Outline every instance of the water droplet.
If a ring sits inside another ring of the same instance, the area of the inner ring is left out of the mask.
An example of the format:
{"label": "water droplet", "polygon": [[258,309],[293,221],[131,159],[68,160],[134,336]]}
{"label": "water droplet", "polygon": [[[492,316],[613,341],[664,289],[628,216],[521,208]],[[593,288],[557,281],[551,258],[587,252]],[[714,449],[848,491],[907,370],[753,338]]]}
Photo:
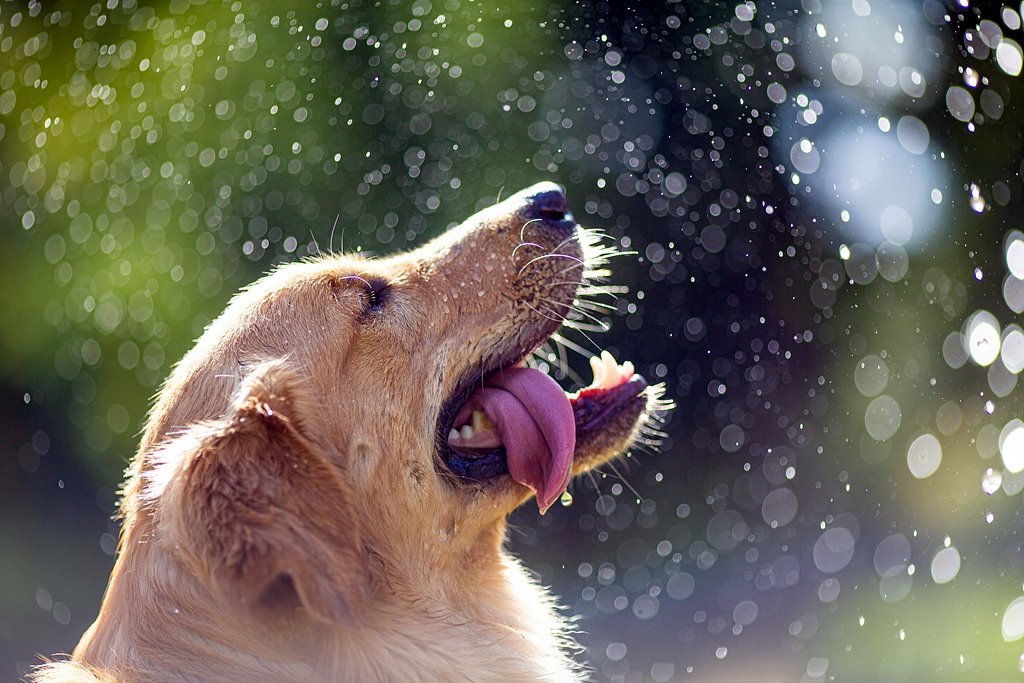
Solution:
{"label": "water droplet", "polygon": [[1003,639],[1007,642],[1013,642],[1024,637],[1024,597],[1018,597],[1009,604],[1004,612],[1002,623],[1002,633]]}
{"label": "water droplet", "polygon": [[996,62],[1003,71],[1012,76],[1019,76],[1024,65],[1024,52],[1021,47],[1016,41],[1004,37],[996,47]]}
{"label": "water droplet", "polygon": [[796,496],[789,488],[780,488],[772,491],[765,497],[762,503],[762,518],[773,528],[778,528],[790,523],[795,518],[798,507],[798,501]]}
{"label": "water droplet", "polygon": [[1024,422],[1016,418],[1011,420],[1004,426],[999,435],[999,450],[1006,468],[1011,473],[1021,472],[1024,468]]}
{"label": "water droplet", "polygon": [[945,98],[946,104],[948,110],[956,120],[964,122],[970,122],[974,116],[975,110],[975,104],[972,94],[966,89],[959,86],[952,86],[947,90]]}
{"label": "water droplet", "polygon": [[985,198],[981,196],[979,185],[972,183],[970,187],[969,204],[972,210],[977,213],[981,213],[985,210],[986,204]]}
{"label": "water droplet", "polygon": [[868,433],[877,441],[885,441],[891,438],[896,433],[900,426],[902,418],[902,413],[899,405],[893,397],[886,395],[882,395],[872,400],[865,411],[864,422]]}
{"label": "water droplet", "polygon": [[735,14],[738,19],[745,22],[749,22],[753,20],[756,10],[756,5],[752,0],[738,4],[735,8]]}
{"label": "water droplet", "polygon": [[1000,349],[1000,333],[998,320],[989,312],[982,310],[972,315],[965,324],[965,334],[967,350],[972,360],[979,365],[988,366],[998,357]]}
{"label": "water droplet", "polygon": [[982,479],[982,489],[986,494],[991,495],[998,491],[1002,483],[1003,477],[1001,472],[992,468],[987,468]]}
{"label": "water droplet", "polygon": [[614,642],[607,645],[605,654],[611,661],[619,661],[624,658],[627,652],[627,647],[625,643],[619,642]]}
{"label": "water droplet", "polygon": [[942,456],[941,444],[936,437],[927,433],[916,438],[911,444],[907,453],[907,461],[908,467],[914,477],[920,479],[925,479],[935,473],[941,464]]}
{"label": "water droplet", "polygon": [[820,535],[813,548],[813,558],[816,568],[825,573],[835,573],[846,567],[853,558],[855,543],[855,539],[850,531],[842,527],[833,527]]}
{"label": "water droplet", "polygon": [[871,354],[863,358],[854,369],[854,383],[860,393],[867,397],[873,397],[879,395],[885,388],[889,379],[889,372],[888,367],[884,360],[877,355]]}
{"label": "water droplet", "polygon": [[931,575],[936,584],[944,584],[949,582],[956,578],[960,570],[961,564],[961,557],[958,551],[955,547],[945,547],[934,555],[931,565]]}
{"label": "water droplet", "polygon": [[787,99],[787,92],[784,86],[776,82],[772,82],[767,86],[766,94],[771,101],[776,104],[781,104]]}
{"label": "water droplet", "polygon": [[831,67],[833,74],[838,81],[844,85],[849,86],[857,86],[862,82],[864,73],[863,65],[860,60],[856,55],[846,52],[840,52],[833,56],[831,62]]}

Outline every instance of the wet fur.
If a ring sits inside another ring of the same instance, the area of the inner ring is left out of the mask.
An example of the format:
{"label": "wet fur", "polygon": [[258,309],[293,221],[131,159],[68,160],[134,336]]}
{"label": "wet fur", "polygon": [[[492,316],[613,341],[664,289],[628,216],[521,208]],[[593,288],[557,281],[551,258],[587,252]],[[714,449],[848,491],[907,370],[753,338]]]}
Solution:
{"label": "wet fur", "polygon": [[[506,477],[479,484],[454,483],[435,453],[436,416],[460,376],[510,349],[524,355],[556,329],[576,294],[583,272],[581,243],[528,220],[521,199],[510,198],[414,252],[377,261],[335,256],[283,267],[237,296],[176,368],[158,398],[124,489],[121,545],[99,615],[67,662],[48,663],[33,673],[35,683],[55,682],[416,680],[477,681],[573,681],[582,675],[571,657],[569,630],[549,596],[503,548],[506,514],[526,499],[528,491]],[[574,473],[588,469],[623,450],[636,435],[635,423],[578,450]],[[366,284],[377,277],[391,285],[380,311],[368,310]],[[555,316],[537,315],[554,301],[565,308]]]}

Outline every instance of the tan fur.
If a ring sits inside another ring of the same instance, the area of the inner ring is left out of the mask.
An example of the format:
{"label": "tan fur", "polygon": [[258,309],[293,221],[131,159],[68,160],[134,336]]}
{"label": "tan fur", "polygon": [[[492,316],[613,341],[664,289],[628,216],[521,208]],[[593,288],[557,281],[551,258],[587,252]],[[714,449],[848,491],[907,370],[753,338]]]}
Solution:
{"label": "tan fur", "polygon": [[[417,251],[377,261],[335,256],[283,267],[237,296],[172,373],[158,397],[125,488],[121,545],[99,616],[66,663],[49,664],[34,673],[37,681],[383,681],[387,680],[572,681],[581,673],[566,652],[567,632],[549,597],[502,548],[507,513],[525,500],[528,492],[507,477],[481,484],[454,483],[435,453],[436,416],[461,376],[510,350],[523,356],[554,330],[574,298],[581,275],[581,245],[543,225],[529,222],[521,199],[514,198],[487,210]],[[582,471],[624,450],[633,434],[628,428],[616,438],[580,446],[573,471]],[[379,277],[391,286],[380,312],[365,311],[366,282]]]}

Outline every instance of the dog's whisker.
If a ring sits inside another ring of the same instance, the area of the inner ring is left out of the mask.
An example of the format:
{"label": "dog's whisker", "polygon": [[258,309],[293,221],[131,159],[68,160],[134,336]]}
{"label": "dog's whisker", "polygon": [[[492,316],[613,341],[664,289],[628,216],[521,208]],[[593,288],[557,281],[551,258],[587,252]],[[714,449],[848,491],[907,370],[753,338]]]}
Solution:
{"label": "dog's whisker", "polygon": [[557,245],[550,251],[554,252],[559,252],[563,247],[574,239],[574,235],[571,235],[565,239]]}
{"label": "dog's whisker", "polygon": [[321,255],[321,251],[318,244],[315,236],[311,228],[309,231],[314,244],[316,248],[316,252],[318,257],[322,256]]}
{"label": "dog's whisker", "polygon": [[540,361],[549,361],[548,356],[553,353],[549,340],[530,353],[527,359],[528,364],[533,367],[532,363]]}
{"label": "dog's whisker", "polygon": [[612,470],[615,475],[635,496],[638,502],[643,498],[637,490],[628,480],[615,466],[614,462],[610,461],[605,464]]}
{"label": "dog's whisker", "polygon": [[566,285],[575,286],[579,284],[578,294],[582,295],[597,294],[608,294],[614,296],[617,288],[607,285],[585,282],[581,284],[574,281],[566,281],[553,281],[550,286],[564,286]]}
{"label": "dog's whisker", "polygon": [[[600,345],[587,335],[588,332],[606,332],[606,328],[602,326],[596,326],[578,321],[574,321],[563,316],[558,316],[558,313],[548,305],[543,305],[544,311],[558,317],[564,327],[570,330],[575,330],[585,337],[594,347],[597,351],[601,349]],[[555,319],[550,317],[548,319]]]}
{"label": "dog's whisker", "polygon": [[532,310],[546,319],[555,322],[559,323],[563,322],[563,319],[552,312],[548,311],[543,311],[533,306],[529,302],[524,302],[526,306]]}
{"label": "dog's whisker", "polygon": [[649,442],[642,438],[638,438],[633,444],[633,448],[647,455],[656,455],[657,451],[653,450],[650,446]]}
{"label": "dog's whisker", "polygon": [[372,289],[372,284],[367,280],[361,276],[357,275],[351,275],[338,278],[338,280],[357,280],[365,284],[368,288]]}
{"label": "dog's whisker", "polygon": [[598,333],[608,332],[609,326],[605,324],[596,324],[588,322],[573,315],[565,317],[563,324],[566,328],[583,332]]}
{"label": "dog's whisker", "polygon": [[583,270],[582,277],[583,281],[592,284],[603,283],[606,278],[610,275],[610,271],[606,269],[597,269],[593,268],[593,264],[589,264],[587,268]]}
{"label": "dog's whisker", "polygon": [[560,252],[550,251],[533,259],[532,259],[520,269],[520,274],[525,268],[533,263],[550,258],[564,258],[573,261],[577,267],[584,267],[587,265],[585,261],[578,257],[562,253]]}
{"label": "dog's whisker", "polygon": [[590,311],[598,312],[609,311],[614,311],[618,310],[618,306],[614,302],[618,300],[618,297],[613,295],[612,301],[602,301],[591,298],[592,295],[582,293],[578,293],[577,297],[573,302],[573,306],[578,306]]}
{"label": "dog's whisker", "polygon": [[570,312],[574,314],[579,315],[589,320],[599,327],[601,331],[606,331],[611,328],[608,323],[598,318],[594,315],[578,307],[576,301],[572,304],[566,304],[562,302],[545,297],[540,297],[540,299],[550,304],[565,307]]}
{"label": "dog's whisker", "polygon": [[555,341],[554,345],[557,351],[559,362],[563,370],[563,374],[570,378],[573,382],[582,383],[582,378],[570,368],[566,352],[566,348],[561,344]]}
{"label": "dog's whisker", "polygon": [[575,352],[584,358],[590,358],[592,354],[583,347],[562,335],[557,333],[550,338],[570,350]]}
{"label": "dog's whisker", "polygon": [[564,301],[548,298],[550,297],[538,296],[538,299],[551,305],[552,308],[564,309],[566,315],[574,310],[573,305]]}
{"label": "dog's whisker", "polygon": [[582,319],[588,320],[599,327],[603,331],[610,329],[610,323],[606,320],[600,318],[594,313],[601,313],[607,310],[615,310],[615,308],[607,305],[603,308],[599,306],[583,306],[583,302],[576,300],[570,304],[544,297],[539,298],[549,304],[566,309],[566,318],[570,321],[578,321]]}
{"label": "dog's whisker", "polygon": [[[571,265],[559,272],[555,274],[555,277],[559,277],[564,275],[564,274],[576,269],[584,269],[589,265],[585,261],[578,259],[574,259],[578,262]],[[586,270],[583,271],[586,273]]]}
{"label": "dog's whisker", "polygon": [[568,328],[582,332],[599,333],[607,332],[608,327],[603,325],[596,325],[578,320],[567,319],[563,324]]}
{"label": "dog's whisker", "polygon": [[561,374],[572,382],[579,384],[585,384],[582,378],[569,366],[565,351],[564,345],[554,338],[550,338],[546,343],[535,351],[530,355],[540,359],[540,361],[553,365]]}
{"label": "dog's whisker", "polygon": [[604,302],[593,301],[587,299],[579,298],[574,302],[574,306],[578,306],[593,311],[614,311],[618,309],[614,306]]}
{"label": "dog's whisker", "polygon": [[536,243],[528,242],[522,242],[514,248],[512,252],[511,257],[514,259],[519,249],[526,246],[531,246],[543,250],[542,246]]}
{"label": "dog's whisker", "polygon": [[520,241],[525,243],[525,231],[526,227],[533,223],[541,222],[542,220],[541,218],[532,219],[527,221],[522,225],[520,235]]}
{"label": "dog's whisker", "polygon": [[[333,239],[338,222],[340,218],[340,213],[336,215],[331,231],[329,239],[329,254],[334,254],[333,245]],[[344,231],[343,229],[342,240],[342,252],[344,247]]]}
{"label": "dog's whisker", "polygon": [[551,253],[536,257],[525,264],[519,271],[517,277],[522,275],[523,271],[529,266],[539,261],[549,258],[564,258],[576,262],[575,267],[582,267],[586,264],[583,260],[577,257],[565,254],[557,253]]}
{"label": "dog's whisker", "polygon": [[596,332],[606,332],[611,329],[611,325],[609,321],[600,318],[592,313],[580,309],[573,306],[566,317],[567,322],[575,324],[580,324],[594,327]]}
{"label": "dog's whisker", "polygon": [[571,329],[573,329],[580,333],[594,348],[599,354],[602,349],[602,347],[598,344],[588,335],[586,330],[581,329],[577,326],[569,323],[572,321],[567,321],[561,317],[549,317],[552,315],[557,315],[556,312],[544,307],[545,313],[527,304],[529,306],[534,310],[550,320],[556,320]]}

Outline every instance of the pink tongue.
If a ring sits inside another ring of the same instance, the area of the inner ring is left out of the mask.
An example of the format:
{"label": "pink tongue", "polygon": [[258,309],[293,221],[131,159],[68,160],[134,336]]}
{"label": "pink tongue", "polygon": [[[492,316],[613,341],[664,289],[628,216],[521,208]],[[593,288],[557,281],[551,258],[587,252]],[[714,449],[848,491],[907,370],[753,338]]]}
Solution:
{"label": "pink tongue", "polygon": [[514,480],[534,490],[542,513],[548,509],[568,485],[576,437],[574,415],[567,396],[553,379],[538,370],[515,366],[492,376],[486,386],[473,395],[456,418],[456,426],[468,422],[474,409],[481,409],[496,427],[506,450],[509,473]]}

